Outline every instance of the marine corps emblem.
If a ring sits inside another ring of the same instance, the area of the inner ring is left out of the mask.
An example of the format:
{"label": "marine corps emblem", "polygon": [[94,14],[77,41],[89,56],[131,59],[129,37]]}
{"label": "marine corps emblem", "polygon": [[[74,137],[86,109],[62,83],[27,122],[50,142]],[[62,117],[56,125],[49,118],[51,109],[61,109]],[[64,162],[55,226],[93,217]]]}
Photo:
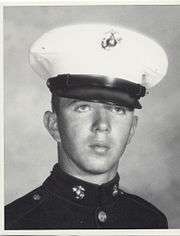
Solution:
{"label": "marine corps emblem", "polygon": [[122,39],[119,34],[120,33],[112,31],[107,33],[106,33],[104,38],[102,39],[101,44],[102,48],[108,50],[111,48],[116,46]]}
{"label": "marine corps emblem", "polygon": [[84,191],[85,193],[85,189],[81,186],[76,186],[72,188],[73,192],[74,194],[75,192],[75,198],[78,199],[83,199],[85,195]]}

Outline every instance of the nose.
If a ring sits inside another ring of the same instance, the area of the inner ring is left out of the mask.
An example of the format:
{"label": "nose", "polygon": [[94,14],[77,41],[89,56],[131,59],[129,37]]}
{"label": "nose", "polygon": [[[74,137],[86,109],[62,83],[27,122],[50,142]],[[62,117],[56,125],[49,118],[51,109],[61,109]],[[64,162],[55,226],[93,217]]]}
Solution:
{"label": "nose", "polygon": [[94,113],[94,114],[92,126],[92,130],[94,133],[101,132],[110,132],[111,128],[110,122],[110,118],[107,113],[107,112],[104,108],[101,108],[97,109]]}

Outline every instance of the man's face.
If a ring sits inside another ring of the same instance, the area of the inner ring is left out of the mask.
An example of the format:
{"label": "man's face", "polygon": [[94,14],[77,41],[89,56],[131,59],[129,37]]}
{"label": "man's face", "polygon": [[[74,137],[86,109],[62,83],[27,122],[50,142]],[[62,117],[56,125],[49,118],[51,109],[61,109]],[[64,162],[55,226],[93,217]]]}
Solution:
{"label": "man's face", "polygon": [[61,147],[63,150],[63,156],[59,158],[65,158],[69,165],[74,165],[78,170],[94,174],[101,174],[117,168],[119,160],[124,151],[126,146],[130,139],[133,133],[135,125],[133,111],[129,111],[127,108],[118,106],[94,102],[90,102],[66,98],[61,98],[57,118],[58,129],[61,137]]}

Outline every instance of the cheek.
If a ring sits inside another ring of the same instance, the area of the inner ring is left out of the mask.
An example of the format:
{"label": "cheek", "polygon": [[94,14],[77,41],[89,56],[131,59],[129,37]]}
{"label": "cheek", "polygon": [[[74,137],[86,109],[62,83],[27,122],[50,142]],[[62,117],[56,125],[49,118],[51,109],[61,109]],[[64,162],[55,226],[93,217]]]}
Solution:
{"label": "cheek", "polygon": [[132,120],[130,119],[116,119],[113,121],[112,128],[112,134],[114,141],[120,145],[122,144],[123,145],[125,144],[129,136],[131,127]]}
{"label": "cheek", "polygon": [[73,143],[77,145],[77,144],[82,142],[85,137],[86,139],[89,134],[90,129],[91,121],[90,117],[82,117],[76,116],[71,114],[71,115],[66,114],[60,117],[62,118],[59,121],[59,128],[62,140],[63,139],[67,141],[65,142],[69,142],[70,145],[69,146],[73,144]]}

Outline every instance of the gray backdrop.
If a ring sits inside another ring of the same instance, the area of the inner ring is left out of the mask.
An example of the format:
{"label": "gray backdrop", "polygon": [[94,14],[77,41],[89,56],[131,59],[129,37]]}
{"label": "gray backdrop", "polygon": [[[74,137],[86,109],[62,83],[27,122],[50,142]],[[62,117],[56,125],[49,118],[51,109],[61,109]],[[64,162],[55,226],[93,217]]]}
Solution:
{"label": "gray backdrop", "polygon": [[42,117],[45,110],[50,109],[50,95],[45,84],[31,69],[28,62],[28,50],[31,44],[43,33],[55,27],[77,22],[102,22],[120,24],[144,33],[155,39],[165,48],[169,59],[169,68],[166,78],[158,85],[142,100],[143,110],[136,112],[139,116],[139,124],[135,137],[120,162],[119,172],[121,177],[120,184],[122,188],[138,195],[153,203],[167,215],[170,228],[180,228],[180,206],[179,202],[180,192],[180,98],[180,6],[119,6],[76,6],[20,7],[4,7],[4,44],[5,120],[5,202],[8,203],[40,185],[50,172],[53,164],[57,162],[56,145],[43,126]]}

